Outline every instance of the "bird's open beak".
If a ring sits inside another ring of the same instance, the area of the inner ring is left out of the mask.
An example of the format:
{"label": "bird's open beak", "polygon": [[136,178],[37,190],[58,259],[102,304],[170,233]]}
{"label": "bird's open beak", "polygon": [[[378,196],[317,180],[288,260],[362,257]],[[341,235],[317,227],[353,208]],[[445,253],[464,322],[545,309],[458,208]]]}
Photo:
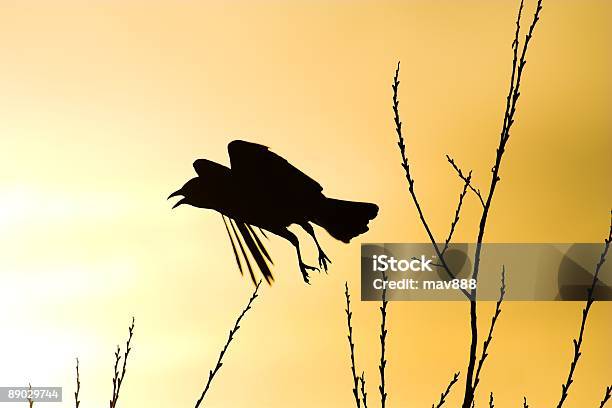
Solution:
{"label": "bird's open beak", "polygon": [[185,199],[183,198],[173,205],[172,209],[174,209],[180,205],[185,203]]}
{"label": "bird's open beak", "polygon": [[[176,191],[169,195],[167,199],[169,199],[178,196],[183,196],[183,194],[181,190],[180,189]],[[185,198],[183,198],[173,205],[172,210],[180,205],[185,203]]]}
{"label": "bird's open beak", "polygon": [[181,195],[183,195],[180,189],[170,194],[167,199],[168,199]]}

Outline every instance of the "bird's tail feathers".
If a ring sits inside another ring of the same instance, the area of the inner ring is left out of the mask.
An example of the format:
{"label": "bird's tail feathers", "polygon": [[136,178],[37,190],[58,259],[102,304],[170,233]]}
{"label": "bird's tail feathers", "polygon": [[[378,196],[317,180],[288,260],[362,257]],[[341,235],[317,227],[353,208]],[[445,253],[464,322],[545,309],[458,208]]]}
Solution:
{"label": "bird's tail feathers", "polygon": [[343,242],[348,243],[353,238],[368,231],[368,223],[378,215],[378,205],[370,203],[347,201],[329,198],[325,198],[316,210],[316,214],[313,218],[313,222],[325,229],[331,236]]}

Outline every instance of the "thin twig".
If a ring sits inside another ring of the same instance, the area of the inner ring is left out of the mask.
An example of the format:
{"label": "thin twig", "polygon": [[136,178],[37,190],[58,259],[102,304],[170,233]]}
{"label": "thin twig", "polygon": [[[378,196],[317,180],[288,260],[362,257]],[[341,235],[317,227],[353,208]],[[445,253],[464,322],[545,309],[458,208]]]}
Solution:
{"label": "thin twig", "polygon": [[[435,251],[444,269],[451,279],[455,279],[455,275],[450,269],[445,261],[442,253],[424,215],[414,189],[414,180],[411,175],[410,168],[406,153],[406,148],[402,131],[402,124],[399,113],[399,107],[398,90],[400,82],[399,78],[400,62],[398,62],[393,81],[392,89],[393,91],[393,107],[395,127],[398,138],[398,146],[401,154],[402,164],[408,184],[409,192],[417,210],[420,220],[423,225]],[[460,289],[466,297],[470,296],[469,292],[464,289]]]}
{"label": "thin twig", "polygon": [[480,373],[483,366],[484,362],[488,355],[487,351],[490,344],[492,340],[494,328],[498,318],[501,312],[501,305],[503,301],[506,291],[505,278],[505,267],[506,266],[502,265],[501,282],[500,291],[500,295],[498,300],[496,304],[496,308],[493,317],[492,317],[487,339],[484,342],[481,356],[477,366],[476,372],[474,378],[473,393],[475,391],[480,380]]}
{"label": "thin twig", "polygon": [[494,401],[493,394],[491,391],[489,401],[489,408],[494,408]]}
{"label": "thin twig", "polygon": [[600,407],[598,408],[603,408],[606,404],[609,399],[610,399],[612,392],[612,385],[606,387],[606,391],[603,399],[600,404]]}
{"label": "thin twig", "polygon": [[[520,60],[518,62],[518,55],[520,23],[523,6],[523,0],[521,0],[516,22],[515,38],[512,43],[513,55],[512,70],[508,95],[506,101],[506,106],[499,144],[496,151],[495,163],[493,167],[489,191],[480,220],[476,245],[472,278],[477,281],[478,277],[482,247],[488,216],[496,187],[500,179],[499,174],[503,156],[510,134],[510,130],[514,122],[514,117],[516,110],[516,105],[520,95],[520,84],[526,61],[526,53],[536,25],[539,20],[539,15],[542,8],[542,0],[538,0],[533,19],[523,45]],[[469,408],[474,397],[474,370],[476,362],[476,357],[478,337],[476,300],[477,296],[477,289],[473,289],[471,293],[470,308],[471,341],[464,397],[462,408]]]}
{"label": "thin twig", "polygon": [[456,226],[458,222],[460,217],[460,213],[462,206],[464,198],[467,192],[470,185],[471,177],[472,173],[471,170],[466,178],[463,189],[459,196],[458,204],[455,213],[454,218],[451,224],[450,230],[445,242],[444,246],[441,252],[443,256],[447,250]]}
{"label": "thin twig", "polygon": [[112,397],[110,401],[110,407],[112,408],[113,406],[113,401],[114,401],[117,390],[118,377],[119,377],[118,367],[121,359],[120,348],[119,344],[118,346],[117,344],[117,349],[114,355],[115,355],[115,361],[114,368],[113,370],[114,374],[112,382],[113,382],[113,386]]}
{"label": "thin twig", "polygon": [[121,352],[120,346],[117,346],[117,350],[115,353],[115,363],[114,367],[113,388],[113,394],[112,398],[109,402],[110,408],[115,408],[119,397],[120,391],[121,386],[125,377],[127,361],[131,348],[130,346],[133,335],[135,320],[133,316],[131,324],[129,328],[129,334],[128,339],[126,343],[126,348],[125,352],[123,356],[123,361],[121,373],[119,373],[118,368],[119,363],[121,359],[120,350]]}
{"label": "thin twig", "polygon": [[528,406],[526,397],[524,395],[523,408],[529,408],[529,406]]}
{"label": "thin twig", "polygon": [[258,294],[258,290],[260,286],[262,281],[259,280],[252,295],[249,300],[246,306],[242,311],[238,317],[233,328],[229,331],[229,335],[227,340],[223,348],[220,353],[214,370],[210,370],[208,379],[204,389],[200,397],[195,404],[195,408],[199,407],[206,394],[209,389],[213,379],[216,374],[223,364],[222,360],[229,346],[233,339],[235,334],[240,328],[240,323],[242,319],[245,315],[251,308],[252,302],[257,298]]}
{"label": "thin twig", "polygon": [[350,295],[348,286],[348,282],[345,282],[346,313],[347,317],[348,333],[348,339],[350,350],[351,369],[353,381],[353,393],[355,400],[357,408],[360,408],[360,400],[358,390],[358,384],[359,380],[356,373],[355,356],[354,351],[355,345],[353,341],[352,314],[350,307]]}
{"label": "thin twig", "polygon": [[29,408],[32,408],[34,404],[34,400],[31,398],[32,392],[32,387],[30,382],[29,385],[29,395],[27,399],[27,400],[29,404]]}
{"label": "thin twig", "polygon": [[[380,363],[379,367],[380,375],[380,384],[379,389],[381,397],[381,408],[385,408],[386,404],[387,394],[385,388],[385,372],[387,361],[385,358],[387,330],[386,325],[387,308],[388,302],[386,295],[387,289],[385,284],[382,291],[382,304],[380,308],[381,314],[381,330],[380,334],[381,350]],[[383,274],[383,279],[386,283],[387,277],[384,271]]]}
{"label": "thin twig", "polygon": [[80,384],[79,365],[79,360],[77,357],[76,362],[76,390],[74,394],[75,400],[75,408],[79,408],[80,404],[79,397],[80,388]]}
{"label": "thin twig", "polygon": [[561,408],[563,405],[568,395],[568,391],[573,381],[573,375],[581,354],[580,348],[582,344],[585,327],[589,312],[594,301],[594,290],[598,281],[599,281],[598,277],[600,270],[605,262],[606,258],[612,238],[612,219],[611,221],[608,238],[605,239],[604,248],[595,269],[591,286],[587,289],[587,299],[586,304],[582,312],[582,317],[578,339],[573,339],[574,350],[574,355],[570,367],[566,382],[562,386],[562,391],[560,400],[556,408]]}
{"label": "thin twig", "polygon": [[520,60],[517,66],[517,57],[519,42],[518,37],[520,29],[520,19],[523,6],[523,1],[521,1],[516,26],[516,30],[515,39],[513,43],[513,50],[514,54],[510,89],[507,98],[506,110],[504,115],[504,119],[495,161],[492,171],[491,183],[490,187],[481,218],[478,236],[473,277],[477,280],[479,269],[479,260],[487,219],[495,189],[500,180],[499,173],[502,160],[506,145],[510,137],[510,131],[513,124],[516,107],[520,94],[520,83],[526,62],[526,53],[536,25],[539,20],[539,14],[542,8],[542,0],[538,0],[532,23],[526,36],[522,49]]}
{"label": "thin twig", "polygon": [[361,391],[361,395],[363,402],[363,407],[366,408],[367,408],[367,395],[365,383],[365,374],[363,371],[362,374],[360,378]]}
{"label": "thin twig", "polygon": [[445,403],[445,399],[449,394],[452,387],[458,380],[460,373],[461,372],[458,372],[454,374],[453,379],[452,379],[443,393],[441,393],[440,399],[437,405],[432,404],[432,408],[440,408]]}
{"label": "thin twig", "polygon": [[446,155],[446,157],[448,161],[457,173],[460,178],[467,184],[472,192],[476,195],[480,202],[483,208],[485,204],[480,190],[481,189],[476,189],[468,180],[461,170],[452,158],[448,155]]}

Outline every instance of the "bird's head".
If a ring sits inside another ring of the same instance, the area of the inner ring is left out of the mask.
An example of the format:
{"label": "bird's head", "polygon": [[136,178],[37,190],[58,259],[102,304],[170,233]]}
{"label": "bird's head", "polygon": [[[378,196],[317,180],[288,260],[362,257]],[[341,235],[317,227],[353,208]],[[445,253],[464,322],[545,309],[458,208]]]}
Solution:
{"label": "bird's head", "polygon": [[168,197],[168,199],[179,196],[183,197],[173,205],[172,209],[173,209],[183,204],[187,204],[197,206],[198,197],[202,198],[201,197],[206,191],[203,187],[201,178],[197,177],[188,181],[178,190],[172,193]]}

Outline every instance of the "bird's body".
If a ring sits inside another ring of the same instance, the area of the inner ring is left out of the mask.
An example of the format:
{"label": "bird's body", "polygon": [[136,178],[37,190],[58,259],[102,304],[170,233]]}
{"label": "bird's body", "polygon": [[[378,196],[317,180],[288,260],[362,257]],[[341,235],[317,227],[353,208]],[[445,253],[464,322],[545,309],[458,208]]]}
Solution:
{"label": "bird's body", "polygon": [[268,231],[289,240],[296,248],[299,264],[304,280],[308,282],[308,270],[317,269],[302,263],[298,239],[287,227],[293,224],[301,225],[313,238],[319,250],[319,264],[326,270],[329,260],[319,245],[310,222],[320,225],[334,237],[344,242],[368,230],[367,223],[376,216],[378,208],[375,204],[344,201],[327,198],[322,192],[323,188],[315,181],[264,146],[244,141],[232,141],[228,147],[232,169],[205,159],[199,159],[194,162],[194,168],[198,175],[169,197],[180,195],[185,196],[175,205],[188,204],[196,207],[216,210],[230,220],[231,231],[226,221],[226,226],[239,267],[241,267],[238,250],[232,236],[233,232],[252,276],[253,272],[240,238],[239,233],[268,282],[272,277],[265,259],[272,261],[252,226]]}
{"label": "bird's body", "polygon": [[[260,227],[268,230],[297,223],[308,218],[303,208],[290,205],[289,200],[284,200],[276,194],[268,192],[254,191],[249,184],[244,182],[238,177],[229,175],[223,186],[214,186],[219,188],[212,189],[213,186],[207,184],[205,180],[199,177],[195,178],[202,187],[208,190],[206,196],[194,195],[192,200],[189,204],[195,207],[215,210],[229,218]],[[275,208],[275,213],[273,219],[269,214],[269,208]],[[257,203],[253,203],[256,196]]]}

